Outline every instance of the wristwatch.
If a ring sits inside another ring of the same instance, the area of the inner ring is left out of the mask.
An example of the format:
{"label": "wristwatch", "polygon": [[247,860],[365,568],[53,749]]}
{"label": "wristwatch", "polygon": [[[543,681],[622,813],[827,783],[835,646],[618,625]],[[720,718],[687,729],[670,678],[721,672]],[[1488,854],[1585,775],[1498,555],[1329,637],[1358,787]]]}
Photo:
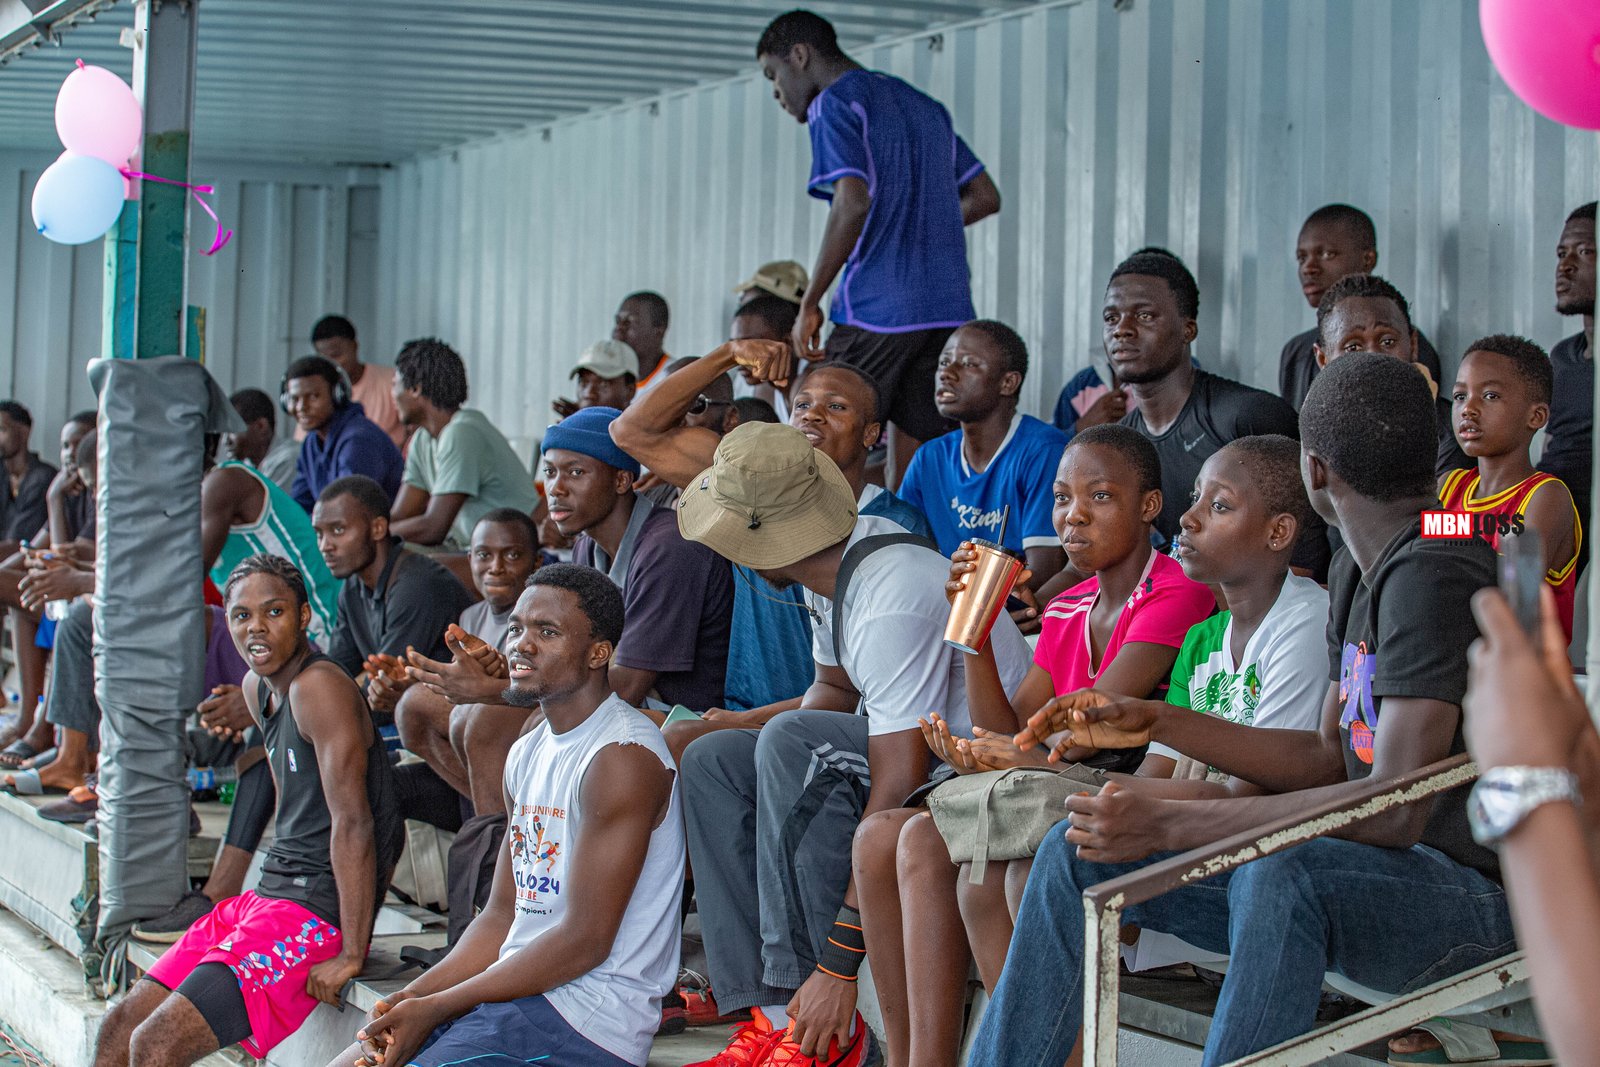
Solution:
{"label": "wristwatch", "polygon": [[1523,766],[1504,766],[1490,769],[1482,774],[1473,789],[1467,806],[1469,824],[1474,840],[1487,847],[1496,847],[1536,808],[1553,801],[1567,801],[1579,807],[1582,802],[1577,777],[1569,771],[1559,768]]}

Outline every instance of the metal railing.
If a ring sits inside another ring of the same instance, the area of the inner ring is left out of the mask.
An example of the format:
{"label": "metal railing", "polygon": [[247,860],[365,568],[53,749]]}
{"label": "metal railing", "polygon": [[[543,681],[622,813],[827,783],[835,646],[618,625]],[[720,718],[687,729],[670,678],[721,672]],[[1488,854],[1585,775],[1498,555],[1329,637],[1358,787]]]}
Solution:
{"label": "metal railing", "polygon": [[[1120,939],[1121,916],[1124,910],[1175,889],[1238,869],[1249,862],[1466,784],[1477,778],[1477,766],[1463,753],[1394,778],[1371,781],[1344,798],[1330,801],[1305,813],[1277,820],[1091,887],[1084,892],[1086,950],[1084,962],[1084,1063],[1090,1067],[1115,1067],[1117,1059]],[[1236,1061],[1235,1067],[1246,1064],[1279,1067],[1311,1064],[1494,993],[1526,978],[1521,953],[1516,953]]]}

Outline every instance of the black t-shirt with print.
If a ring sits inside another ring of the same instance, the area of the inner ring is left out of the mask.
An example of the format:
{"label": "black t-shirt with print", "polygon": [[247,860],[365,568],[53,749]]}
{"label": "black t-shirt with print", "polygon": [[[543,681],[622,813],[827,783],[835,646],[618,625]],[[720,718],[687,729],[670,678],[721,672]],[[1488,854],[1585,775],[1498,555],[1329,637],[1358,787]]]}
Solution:
{"label": "black t-shirt with print", "polygon": [[[1485,541],[1437,541],[1421,539],[1420,516],[1386,545],[1370,572],[1364,577],[1347,547],[1336,554],[1330,569],[1330,612],[1327,633],[1331,681],[1338,683],[1341,706],[1340,734],[1348,779],[1359,780],[1371,775],[1375,732],[1380,729],[1405,729],[1407,724],[1382,720],[1383,700],[1388,697],[1436,700],[1459,707],[1467,689],[1468,648],[1479,633],[1469,605],[1473,593],[1495,581],[1495,552]],[[1438,796],[1421,842],[1499,881],[1499,863],[1494,852],[1472,841],[1466,815],[1467,785]],[[1459,714],[1449,754],[1466,751]]]}

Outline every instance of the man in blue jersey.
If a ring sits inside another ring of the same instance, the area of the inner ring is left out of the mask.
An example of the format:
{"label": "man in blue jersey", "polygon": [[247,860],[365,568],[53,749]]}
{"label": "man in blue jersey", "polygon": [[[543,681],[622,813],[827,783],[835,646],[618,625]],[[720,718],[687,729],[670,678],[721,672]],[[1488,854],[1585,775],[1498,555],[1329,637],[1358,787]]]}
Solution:
{"label": "man in blue jersey", "polygon": [[1052,522],[1053,478],[1068,439],[1060,430],[1018,410],[1018,393],[1028,369],[1027,345],[1012,328],[993,320],[973,320],[951,334],[938,364],[933,401],[941,414],[958,422],[960,429],[927,443],[914,457],[902,483],[899,494],[928,517],[940,552],[948,556],[974,537],[999,543],[1014,553],[1025,554],[1031,576],[1028,584],[1040,603],[1085,577],[1070,569]]}
{"label": "man in blue jersey", "polygon": [[[939,354],[950,331],[974,317],[962,228],[1000,210],[1000,194],[981,163],[956,133],[945,107],[897,78],[865,69],[841,51],[832,24],[810,12],[796,9],[771,21],[756,46],[756,57],[782,109],[810,129],[813,158],[807,193],[832,203],[824,235],[791,338],[797,353],[805,358],[837,360],[865,370],[891,399],[888,485],[894,489],[918,445],[953,428],[932,405],[932,383]],[[840,285],[830,305],[831,330],[824,350],[821,343],[822,299],[837,278]]]}

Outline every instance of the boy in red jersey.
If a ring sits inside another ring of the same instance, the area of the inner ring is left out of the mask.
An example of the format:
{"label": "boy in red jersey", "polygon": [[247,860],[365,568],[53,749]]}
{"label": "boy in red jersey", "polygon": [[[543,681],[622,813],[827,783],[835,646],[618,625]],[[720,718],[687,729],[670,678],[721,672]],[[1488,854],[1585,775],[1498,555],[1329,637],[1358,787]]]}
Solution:
{"label": "boy in red jersey", "polygon": [[1547,581],[1553,588],[1565,633],[1571,639],[1578,555],[1582,538],[1581,521],[1568,488],[1558,477],[1535,470],[1530,455],[1531,438],[1547,423],[1552,392],[1552,368],[1543,350],[1525,338],[1494,334],[1470,345],[1458,371],[1452,394],[1453,430],[1463,451],[1476,462],[1476,467],[1451,472],[1441,480],[1440,499],[1445,509],[1498,517],[1495,523],[1475,519],[1498,549],[1501,533],[1517,528],[1517,521],[1541,534]]}

